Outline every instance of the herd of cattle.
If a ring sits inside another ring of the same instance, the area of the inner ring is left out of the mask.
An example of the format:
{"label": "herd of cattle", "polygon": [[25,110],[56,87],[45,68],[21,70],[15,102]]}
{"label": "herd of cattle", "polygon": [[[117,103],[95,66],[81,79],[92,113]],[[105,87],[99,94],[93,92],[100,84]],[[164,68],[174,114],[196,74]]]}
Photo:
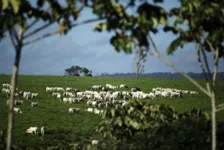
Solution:
{"label": "herd of cattle", "polygon": [[[129,87],[127,85],[123,84],[116,86],[109,84],[104,85],[106,86],[98,85],[94,85],[84,91],[70,87],[62,88],[64,87],[46,87],[46,92],[50,94],[61,102],[66,103],[73,104],[81,102],[86,101],[87,108],[85,111],[97,114],[102,114],[105,109],[113,105],[114,105],[116,109],[122,108],[128,105],[128,100],[133,99],[154,99],[157,97],[179,98],[186,94],[194,95],[199,93],[195,91],[193,91],[176,89],[172,88],[163,88],[161,87],[153,88],[152,91],[147,93],[140,90],[140,88],[134,87],[129,90],[128,91]],[[34,93],[26,91],[20,91],[16,89],[15,97],[15,101],[14,112],[18,113],[22,113],[19,107],[15,107],[15,106],[23,104],[23,100],[19,100],[21,97],[31,102],[31,107],[40,106],[38,102],[31,101],[31,99],[34,99],[38,97],[38,93]],[[2,92],[8,96],[10,96],[11,88],[10,84],[4,83],[2,85]],[[33,134],[37,134],[37,127],[31,127],[25,132]],[[80,112],[80,108],[69,108],[68,113],[72,114]],[[44,133],[44,127],[41,127],[41,135],[45,134]],[[129,107],[130,111],[132,111],[135,109],[133,107]],[[7,100],[7,104],[9,104],[9,100]]]}

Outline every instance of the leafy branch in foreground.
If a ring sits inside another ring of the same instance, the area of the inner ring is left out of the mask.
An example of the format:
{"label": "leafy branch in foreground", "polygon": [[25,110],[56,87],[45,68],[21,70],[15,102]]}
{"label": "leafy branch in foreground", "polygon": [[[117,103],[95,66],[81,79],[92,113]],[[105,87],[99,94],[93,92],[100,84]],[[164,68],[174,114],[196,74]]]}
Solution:
{"label": "leafy branch in foreground", "polygon": [[[210,98],[212,109],[212,149],[216,150],[216,98],[215,85],[219,58],[224,57],[224,47],[223,43],[224,31],[224,13],[223,9],[224,3],[220,1],[198,0],[180,0],[180,8],[172,8],[168,13],[162,8],[146,1],[137,3],[133,2],[133,5],[137,8],[135,14],[131,14],[124,10],[124,6],[118,2],[112,3],[102,3],[103,7],[101,11],[98,10],[94,12],[98,15],[106,14],[110,14],[112,17],[104,22],[100,23],[95,29],[100,32],[103,30],[114,31],[115,35],[111,39],[111,43],[118,52],[122,50],[127,53],[131,53],[133,49],[144,48],[148,49],[151,43],[154,50],[154,52],[150,52],[152,55],[157,57],[173,69],[180,73],[192,83],[201,91]],[[206,72],[208,79],[206,84],[207,88],[206,89],[189,76],[183,72],[173,64],[167,60],[161,55],[149,33],[151,32],[155,34],[158,32],[158,25],[162,25],[165,32],[171,32],[178,35],[176,39],[170,43],[170,45],[167,49],[167,54],[172,54],[179,48],[189,43],[193,43],[199,46],[198,53],[202,52],[205,68],[201,62],[199,58],[199,63],[204,72]],[[211,78],[211,73],[205,52],[214,52],[214,66],[213,75]],[[172,17],[174,21],[173,23],[168,23],[168,17]],[[115,13],[111,13],[111,9],[116,9]],[[222,110],[221,104],[218,111]]]}

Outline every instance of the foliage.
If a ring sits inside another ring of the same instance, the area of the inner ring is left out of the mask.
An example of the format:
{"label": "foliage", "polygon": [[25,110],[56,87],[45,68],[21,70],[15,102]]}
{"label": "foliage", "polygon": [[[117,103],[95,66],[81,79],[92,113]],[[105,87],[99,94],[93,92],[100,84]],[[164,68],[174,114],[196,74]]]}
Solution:
{"label": "foliage", "polygon": [[24,30],[25,29],[29,28],[31,24],[29,24],[30,21],[34,19],[43,21],[50,24],[53,23],[58,23],[59,26],[58,31],[59,34],[63,33],[65,34],[71,29],[72,21],[76,21],[78,17],[80,12],[79,11],[78,4],[82,3],[82,1],[76,0],[67,0],[65,4],[61,3],[61,1],[56,0],[50,1],[52,0],[38,0],[34,3],[31,4],[31,1],[27,0],[4,0],[0,2],[0,18],[1,22],[0,27],[0,38],[4,37],[6,32],[12,30],[17,25],[21,26]]}
{"label": "foliage", "polygon": [[[223,29],[224,23],[224,12],[223,8],[224,4],[221,0],[216,1],[204,0],[180,0],[180,7],[176,8],[173,8],[168,12],[164,10],[164,8],[158,6],[147,1],[139,1],[131,0],[124,3],[117,1],[100,2],[98,1],[93,1],[93,12],[100,17],[107,17],[106,21],[98,23],[95,28],[95,31],[101,32],[104,30],[111,32],[115,31],[115,35],[111,37],[111,43],[118,52],[122,50],[127,53],[131,53],[133,49],[144,48],[148,49],[150,44],[148,38],[147,38],[150,32],[157,34],[159,25],[163,28],[165,32],[172,32],[177,35],[177,38],[171,42],[169,47],[167,49],[167,54],[172,54],[179,47],[183,47],[185,44],[194,42],[197,43],[202,44],[204,49],[211,52],[211,44],[214,49],[219,49],[219,57],[222,57],[224,53],[223,41],[224,33]],[[132,11],[137,10],[133,13],[129,13],[128,8],[133,7]],[[167,19],[172,19],[173,23],[169,23]],[[156,2],[163,2],[161,1],[153,1]],[[97,7],[100,4],[101,7]],[[126,6],[122,5],[126,4]]]}
{"label": "foliage", "polygon": [[[128,112],[130,110],[129,106],[119,109],[114,112],[114,108],[108,109],[104,114],[104,119],[101,123],[96,132],[101,135],[100,143],[96,146],[92,146],[84,143],[78,145],[85,149],[85,147],[90,147],[90,149],[156,149],[161,150],[166,149],[170,150],[175,149],[195,149],[193,150],[202,149],[210,149],[211,144],[211,140],[210,136],[211,132],[210,123],[210,119],[208,114],[199,109],[194,109],[189,112],[181,113],[175,112],[173,108],[169,106],[159,105],[152,105],[147,103],[143,104],[137,101],[133,101],[129,104],[132,106],[135,106],[136,110],[133,110],[132,114]],[[223,140],[219,138],[218,143],[220,149],[223,149]],[[146,117],[137,116],[136,114],[142,115],[138,112],[149,112],[144,114]],[[223,133],[223,129],[218,131]],[[146,110],[141,110],[141,106],[144,109]],[[144,125],[147,128],[143,128]],[[126,123],[129,121],[129,124]]]}
{"label": "foliage", "polygon": [[[93,5],[93,13],[99,16],[109,16],[105,22],[102,22],[96,25],[95,30],[101,32],[102,30],[106,30],[110,32],[115,31],[115,35],[111,37],[111,43],[118,52],[123,50],[127,53],[131,53],[133,49],[149,49],[149,43],[147,37],[149,32],[157,33],[156,27],[160,24],[167,24],[167,15],[164,9],[161,7],[153,5],[151,3],[144,1],[138,1],[139,4],[137,5],[136,1],[128,1],[126,6],[124,6],[120,3],[116,1],[106,2],[101,2],[101,8],[95,9],[99,2],[97,0]],[[129,7],[137,7],[136,11],[134,15],[127,12]],[[159,2],[161,1],[156,1]]]}
{"label": "foliage", "polygon": [[[208,122],[209,118],[207,113],[203,112],[199,109],[193,109],[191,112],[181,113],[178,114],[173,108],[169,106],[159,105],[152,105],[147,103],[143,104],[142,102],[136,101],[131,101],[128,106],[121,109],[115,109],[113,108],[109,109],[105,112],[103,117],[104,119],[97,130],[105,139],[100,142],[106,144],[108,139],[113,140],[116,144],[113,145],[115,149],[181,149],[209,149],[210,142],[209,138],[210,134],[210,123]],[[132,107],[135,109],[130,112],[130,107]]]}
{"label": "foliage", "polygon": [[[168,30],[174,32],[179,35],[179,37],[171,43],[167,50],[167,53],[170,54],[176,50],[180,46],[182,46],[188,43],[193,43],[191,42],[197,43],[203,45],[204,49],[210,52],[214,47],[215,51],[218,47],[219,53],[219,57],[220,57],[224,56],[224,47],[222,43],[223,43],[224,31],[223,27],[224,25],[224,11],[223,7],[224,5],[223,1],[219,0],[218,1],[212,0],[213,1],[207,0],[182,0],[180,1],[181,7],[179,8],[173,8],[170,12],[170,17],[171,15],[174,19],[174,26],[172,27],[168,27]],[[187,27],[188,28],[184,30],[186,26],[182,26],[182,29],[181,27],[177,25],[181,25],[185,22],[187,23]],[[212,49],[209,44],[210,43],[211,43],[213,47]]]}
{"label": "foliage", "polygon": [[85,76],[92,76],[92,71],[91,71],[84,67],[76,66],[72,66],[69,68],[65,69],[65,75],[72,76],[80,76],[80,74],[83,74]]}

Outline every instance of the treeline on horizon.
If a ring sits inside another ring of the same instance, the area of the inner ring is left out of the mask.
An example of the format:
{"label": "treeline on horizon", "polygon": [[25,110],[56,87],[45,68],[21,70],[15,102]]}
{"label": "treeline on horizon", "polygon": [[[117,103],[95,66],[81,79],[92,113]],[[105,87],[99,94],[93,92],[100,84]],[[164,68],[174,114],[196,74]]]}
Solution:
{"label": "treeline on horizon", "polygon": [[[148,77],[155,78],[170,78],[172,79],[176,78],[180,79],[185,78],[179,73],[163,72],[156,72],[154,73],[148,73],[140,74],[140,78]],[[103,73],[99,75],[96,76],[103,77],[131,77],[135,78],[136,76],[136,74],[134,73],[115,73],[111,74],[107,73]],[[187,74],[191,76],[192,78],[197,79],[205,79],[205,75],[206,76],[204,73],[198,73],[188,72]],[[224,80],[224,72],[218,72],[217,75],[217,80]],[[212,72],[211,75],[212,77]]]}
{"label": "treeline on horizon", "polygon": [[[140,74],[140,78],[148,78],[146,77],[155,78],[161,78],[178,79],[183,79],[184,77],[179,73],[163,72],[155,72],[153,73],[148,73]],[[107,73],[103,73],[95,75],[95,77],[129,77],[136,78],[136,74],[134,73],[115,73],[111,74]],[[190,75],[192,78],[197,79],[205,79],[205,75],[202,73],[196,73],[190,72],[186,74]],[[224,72],[218,72],[217,75],[217,80],[224,80]],[[11,74],[7,74],[1,73],[3,74],[0,74],[1,75],[9,75]],[[63,75],[66,76],[72,76],[70,75]],[[38,75],[40,76],[42,76],[43,75]],[[37,75],[33,75],[36,76],[37,76]],[[75,76],[78,77],[80,76]]]}

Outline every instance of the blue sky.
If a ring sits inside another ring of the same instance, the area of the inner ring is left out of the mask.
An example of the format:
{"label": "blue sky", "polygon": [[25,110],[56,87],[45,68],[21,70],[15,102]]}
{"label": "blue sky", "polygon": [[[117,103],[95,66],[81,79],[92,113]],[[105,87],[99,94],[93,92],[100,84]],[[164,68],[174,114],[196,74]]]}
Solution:
{"label": "blue sky", "polygon": [[[88,68],[93,71],[94,74],[106,72],[111,73],[120,72],[125,73],[130,72],[134,72],[134,54],[127,55],[122,52],[117,53],[109,42],[112,34],[105,32],[101,33],[93,32],[94,23],[86,25],[84,25],[73,29],[65,36],[60,37],[57,35],[27,46],[23,48],[19,74],[46,75],[64,75],[64,70],[72,65],[77,65]],[[165,56],[167,58],[185,72],[202,72],[198,64],[194,45],[190,44],[179,50],[171,56]],[[0,49],[1,53],[0,58],[0,74],[11,74],[15,52],[8,37],[0,42]],[[175,72],[175,71],[156,58],[151,56],[148,56],[145,66],[145,72]],[[165,51],[168,45],[175,37],[172,33],[165,33],[161,31],[158,35],[153,35],[153,38],[160,51],[165,55]],[[80,21],[90,18],[94,18],[90,10],[86,10],[81,14]],[[178,5],[177,1],[173,0],[162,4],[167,10]],[[224,59],[221,59],[219,65],[219,71],[224,71]],[[51,27],[41,33],[52,31],[56,29],[58,25],[52,25]],[[208,56],[211,68],[213,64],[213,57],[210,53]],[[33,39],[39,35],[35,35]]]}

